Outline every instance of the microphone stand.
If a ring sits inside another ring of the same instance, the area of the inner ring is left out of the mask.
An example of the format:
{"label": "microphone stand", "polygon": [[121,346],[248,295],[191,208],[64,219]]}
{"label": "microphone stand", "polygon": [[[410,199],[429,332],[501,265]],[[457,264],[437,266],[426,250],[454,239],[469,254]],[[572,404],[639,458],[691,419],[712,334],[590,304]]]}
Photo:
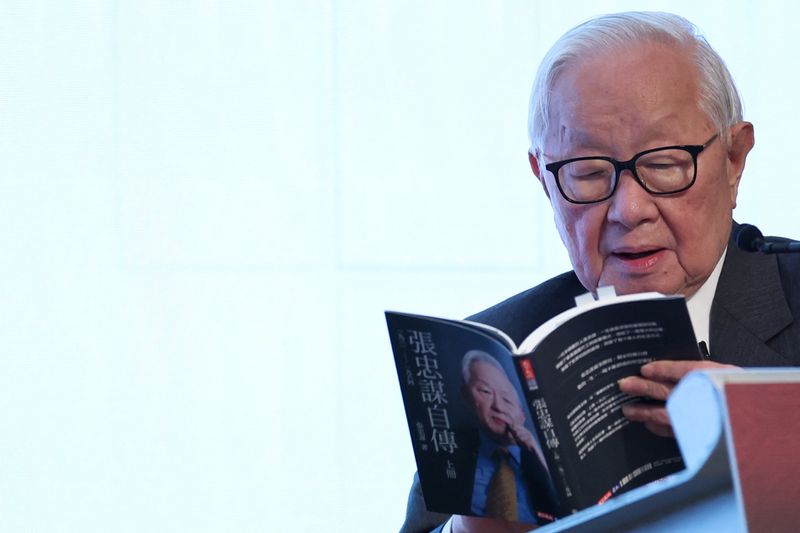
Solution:
{"label": "microphone stand", "polygon": [[740,249],[750,252],[758,252],[766,254],[792,253],[796,253],[800,252],[800,241],[778,237],[764,237],[762,233],[756,226],[749,224],[741,224],[736,229],[733,236],[736,244]]}

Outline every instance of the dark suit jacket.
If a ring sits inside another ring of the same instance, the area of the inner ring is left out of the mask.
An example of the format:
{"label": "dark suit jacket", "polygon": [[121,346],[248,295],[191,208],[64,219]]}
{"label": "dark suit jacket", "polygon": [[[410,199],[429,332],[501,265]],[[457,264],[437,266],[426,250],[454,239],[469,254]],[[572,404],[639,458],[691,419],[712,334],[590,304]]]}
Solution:
{"label": "dark suit jacket", "polygon": [[[765,255],[740,251],[732,241],[729,246],[711,308],[710,329],[711,360],[743,366],[800,366],[800,254]],[[574,297],[586,291],[572,271],[558,276],[475,315],[469,319],[492,325],[506,332],[518,343],[543,322],[574,305]],[[416,533],[430,530],[448,519],[447,515],[427,512],[416,474],[408,501],[406,520],[401,531],[405,533]]]}

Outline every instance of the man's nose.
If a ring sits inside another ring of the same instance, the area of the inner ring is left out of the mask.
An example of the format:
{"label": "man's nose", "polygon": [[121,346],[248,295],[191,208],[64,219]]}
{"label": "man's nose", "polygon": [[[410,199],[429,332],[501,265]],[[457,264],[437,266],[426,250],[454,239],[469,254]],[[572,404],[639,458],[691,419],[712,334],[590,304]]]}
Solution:
{"label": "man's nose", "polygon": [[616,222],[631,229],[644,222],[651,221],[658,217],[658,210],[652,195],[644,189],[630,170],[625,170],[620,174],[616,190],[611,199],[607,216],[609,221]]}
{"label": "man's nose", "polygon": [[500,402],[499,395],[495,394],[493,394],[491,400],[491,407],[495,410],[500,411]]}

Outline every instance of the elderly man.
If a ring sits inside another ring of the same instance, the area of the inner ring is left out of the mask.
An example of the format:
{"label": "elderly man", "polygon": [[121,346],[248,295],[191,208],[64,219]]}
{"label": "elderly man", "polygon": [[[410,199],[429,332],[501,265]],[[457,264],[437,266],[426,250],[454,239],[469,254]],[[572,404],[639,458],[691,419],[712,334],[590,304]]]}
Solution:
{"label": "elderly man", "polygon": [[462,361],[462,372],[464,383],[464,394],[474,414],[480,428],[479,441],[470,505],[471,511],[477,515],[512,519],[527,522],[537,522],[537,516],[551,517],[556,514],[557,502],[554,489],[547,474],[544,458],[536,440],[525,425],[526,417],[518,394],[500,363],[487,353],[479,350],[472,350],[466,353]]}
{"label": "elderly man", "polygon": [[[800,257],[748,254],[731,245],[732,215],[746,158],[754,143],[753,125],[743,121],[738,93],[721,58],[684,18],[662,13],[624,13],[596,18],[569,31],[552,47],[539,68],[530,103],[530,164],[552,205],[556,226],[568,251],[574,271],[558,276],[470,318],[496,326],[519,340],[550,317],[574,305],[573,296],[603,285],[614,285],[618,293],[650,291],[685,295],[697,337],[709,344],[710,362],[666,361],[643,365],[640,377],[628,378],[619,385],[625,393],[665,400],[680,378],[693,369],[729,364],[745,366],[800,366],[800,324],[793,317],[800,312]],[[426,512],[417,481],[411,490],[404,532],[428,531],[446,520],[444,531],[526,531],[531,525],[470,517],[447,517]],[[625,415],[664,436],[672,434],[664,406],[651,403],[626,406]]]}

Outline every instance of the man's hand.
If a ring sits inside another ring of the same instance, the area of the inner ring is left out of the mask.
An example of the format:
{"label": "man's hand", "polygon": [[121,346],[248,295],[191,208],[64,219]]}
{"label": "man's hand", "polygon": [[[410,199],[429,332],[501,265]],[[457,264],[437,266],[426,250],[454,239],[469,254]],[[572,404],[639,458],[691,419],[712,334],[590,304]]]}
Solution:
{"label": "man's hand", "polygon": [[529,430],[521,423],[507,424],[507,434],[513,442],[525,449],[529,452],[535,454],[539,459],[546,470],[548,468],[542,451],[539,447],[535,438]]}
{"label": "man's hand", "polygon": [[498,519],[474,517],[470,516],[454,515],[452,521],[452,533],[523,533],[539,527],[534,524],[528,524],[520,522],[511,522]]}
{"label": "man's hand", "polygon": [[[681,378],[692,370],[707,369],[733,369],[739,367],[708,361],[655,361],[641,366],[641,377],[635,376],[624,378],[618,382],[621,391],[629,395],[665,401]],[[666,408],[663,404],[651,405],[644,403],[632,403],[623,406],[623,413],[630,420],[644,423],[647,428],[654,433],[661,436],[674,436]]]}
{"label": "man's hand", "polygon": [[511,439],[515,443],[531,452],[536,452],[537,450],[536,440],[528,429],[521,423],[509,423],[507,426],[507,434]]}

